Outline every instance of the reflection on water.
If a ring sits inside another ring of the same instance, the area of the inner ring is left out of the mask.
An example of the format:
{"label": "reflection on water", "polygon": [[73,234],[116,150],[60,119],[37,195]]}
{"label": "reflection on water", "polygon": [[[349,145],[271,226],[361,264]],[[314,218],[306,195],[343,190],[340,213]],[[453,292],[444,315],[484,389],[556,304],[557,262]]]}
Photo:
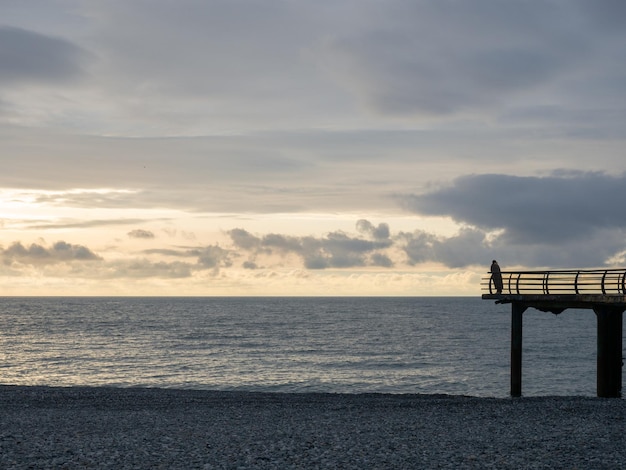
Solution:
{"label": "reflection on water", "polygon": [[[184,388],[340,392],[443,393],[482,396],[508,396],[509,388],[510,307],[472,298],[4,298],[0,310],[0,382],[6,384],[147,386]],[[524,315],[523,395],[595,395],[595,315],[590,311],[569,310],[559,316],[528,310]]]}

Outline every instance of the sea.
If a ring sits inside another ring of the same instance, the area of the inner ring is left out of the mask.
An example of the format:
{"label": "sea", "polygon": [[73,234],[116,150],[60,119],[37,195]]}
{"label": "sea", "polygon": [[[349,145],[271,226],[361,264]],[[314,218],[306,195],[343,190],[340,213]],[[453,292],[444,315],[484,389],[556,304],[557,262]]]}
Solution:
{"label": "sea", "polygon": [[[127,297],[0,297],[0,385],[127,387],[277,392],[282,393],[345,393],[444,394],[486,397],[508,397],[510,392],[510,345],[511,307],[474,297]],[[592,310],[567,310],[559,315],[528,309],[523,316],[523,396],[596,396],[596,318]]]}

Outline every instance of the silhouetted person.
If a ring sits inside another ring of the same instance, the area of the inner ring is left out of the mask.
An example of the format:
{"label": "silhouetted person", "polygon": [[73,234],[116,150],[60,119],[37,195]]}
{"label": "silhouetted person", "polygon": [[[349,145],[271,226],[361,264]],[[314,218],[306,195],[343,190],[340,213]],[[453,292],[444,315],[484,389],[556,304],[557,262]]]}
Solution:
{"label": "silhouetted person", "polygon": [[501,294],[503,289],[503,283],[501,271],[499,266],[496,260],[492,261],[490,272],[492,273],[491,279],[492,278],[497,294]]}

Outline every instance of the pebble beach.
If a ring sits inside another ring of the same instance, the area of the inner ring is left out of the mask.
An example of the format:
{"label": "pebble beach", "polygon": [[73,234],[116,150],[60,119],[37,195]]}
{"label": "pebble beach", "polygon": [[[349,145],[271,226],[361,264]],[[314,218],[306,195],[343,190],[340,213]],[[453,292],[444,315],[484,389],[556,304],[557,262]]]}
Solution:
{"label": "pebble beach", "polygon": [[143,388],[67,388],[0,386],[0,469],[301,469],[515,468],[617,469],[626,467],[626,404],[624,400],[582,397],[483,398],[443,395],[367,394],[305,394],[232,392]]}

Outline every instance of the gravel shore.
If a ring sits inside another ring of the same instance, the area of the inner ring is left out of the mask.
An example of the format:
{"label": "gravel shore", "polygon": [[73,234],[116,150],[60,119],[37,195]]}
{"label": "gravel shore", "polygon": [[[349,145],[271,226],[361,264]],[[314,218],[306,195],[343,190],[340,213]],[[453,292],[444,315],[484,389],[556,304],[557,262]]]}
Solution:
{"label": "gravel shore", "polygon": [[625,400],[582,397],[505,398],[499,399],[440,395],[336,394],[292,394],[150,389],[63,388],[0,386],[0,469],[72,469],[77,468],[144,469],[236,469],[241,468],[278,469],[303,468],[371,469],[450,468],[516,468],[618,469],[626,467],[626,404]]}

